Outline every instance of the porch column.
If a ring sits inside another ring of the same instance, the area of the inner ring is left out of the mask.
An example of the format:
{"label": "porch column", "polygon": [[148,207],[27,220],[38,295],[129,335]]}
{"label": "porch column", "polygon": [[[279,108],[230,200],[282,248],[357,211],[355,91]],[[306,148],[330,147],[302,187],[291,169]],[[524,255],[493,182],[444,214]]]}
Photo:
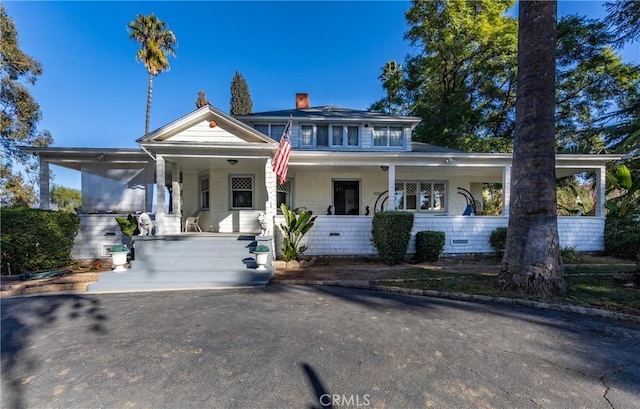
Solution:
{"label": "porch column", "polygon": [[503,216],[509,216],[509,211],[511,188],[511,165],[509,165],[504,167],[503,172],[503,177],[502,184],[503,186],[502,213]]}
{"label": "porch column", "polygon": [[49,163],[41,157],[39,159],[39,201],[40,199],[39,207],[42,209],[50,209],[50,174]]}
{"label": "porch column", "polygon": [[180,169],[179,164],[174,162],[172,165],[172,213],[175,215],[181,216],[181,202],[180,179]]}
{"label": "porch column", "polygon": [[394,164],[390,164],[388,171],[388,211],[396,211],[395,204],[395,172],[396,168]]}
{"label": "porch column", "polygon": [[165,211],[165,158],[161,155],[156,155],[156,234],[164,234],[163,218]]}
{"label": "porch column", "polygon": [[600,167],[596,169],[596,186],[597,192],[595,213],[596,217],[605,217],[606,213],[605,209],[606,189],[606,167]]}
{"label": "porch column", "polygon": [[[273,226],[274,218],[277,213],[277,177],[276,173],[272,170],[272,158],[267,158],[265,165],[265,184],[266,194],[265,211],[267,218],[267,222],[271,224],[271,228]],[[267,230],[273,232],[272,228]]]}

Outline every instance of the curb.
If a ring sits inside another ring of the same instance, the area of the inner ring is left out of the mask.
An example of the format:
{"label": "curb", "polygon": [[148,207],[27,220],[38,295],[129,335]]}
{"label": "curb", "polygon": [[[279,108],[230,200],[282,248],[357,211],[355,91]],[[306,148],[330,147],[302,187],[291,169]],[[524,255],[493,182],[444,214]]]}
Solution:
{"label": "curb", "polygon": [[378,285],[372,285],[367,281],[318,280],[297,280],[279,280],[274,284],[293,285],[324,286],[332,286],[377,291],[382,292],[438,298],[481,303],[493,303],[505,305],[514,305],[540,309],[559,311],[611,319],[636,322],[640,324],[640,316],[593,308],[543,302],[513,298],[488,296],[459,293],[453,293],[431,290],[423,290],[384,286]]}

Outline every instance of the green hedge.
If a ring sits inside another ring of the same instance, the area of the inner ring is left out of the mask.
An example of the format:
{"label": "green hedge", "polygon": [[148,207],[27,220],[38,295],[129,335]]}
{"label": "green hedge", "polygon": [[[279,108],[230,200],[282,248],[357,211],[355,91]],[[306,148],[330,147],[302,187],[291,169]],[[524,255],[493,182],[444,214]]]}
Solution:
{"label": "green hedge", "polygon": [[491,246],[498,255],[502,255],[505,249],[507,236],[507,227],[500,227],[493,230],[490,236],[489,241]]}
{"label": "green hedge", "polygon": [[2,228],[0,237],[2,254],[1,267],[2,274],[9,274],[8,263],[12,274],[17,274],[28,271],[34,271],[52,269],[71,264],[71,252],[75,236],[79,228],[80,220],[77,214],[37,209],[15,207],[15,208],[1,208]]}
{"label": "green hedge", "polygon": [[607,217],[605,224],[604,246],[606,255],[618,257],[631,260],[637,260],[640,252],[640,223],[627,218],[619,218]]}
{"label": "green hedge", "polygon": [[440,231],[421,231],[416,233],[416,244],[415,261],[418,262],[428,261],[433,262],[437,261],[442,257],[445,243],[445,233]]}
{"label": "green hedge", "polygon": [[374,244],[382,261],[386,264],[398,264],[404,261],[405,259],[413,225],[414,213],[393,211],[391,212],[379,212],[374,214],[373,221],[373,228],[372,232]]}

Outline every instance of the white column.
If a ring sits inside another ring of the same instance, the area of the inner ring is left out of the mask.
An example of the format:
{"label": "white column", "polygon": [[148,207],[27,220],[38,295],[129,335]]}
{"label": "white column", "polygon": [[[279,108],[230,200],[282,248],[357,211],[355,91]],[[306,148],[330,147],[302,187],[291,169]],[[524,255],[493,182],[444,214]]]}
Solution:
{"label": "white column", "polygon": [[172,165],[172,206],[173,214],[176,215],[181,216],[181,201],[180,178],[180,169],[179,164],[174,162]]}
{"label": "white column", "polygon": [[50,209],[50,174],[49,163],[45,161],[41,156],[39,159],[39,197],[40,201],[39,206],[42,209]]}
{"label": "white column", "polygon": [[395,172],[396,168],[394,164],[390,164],[388,171],[388,210],[391,211],[397,210],[395,208]]}
{"label": "white column", "polygon": [[596,205],[596,217],[604,217],[606,214],[605,204],[606,194],[606,167],[600,167],[596,169],[596,186],[597,190]]}
{"label": "white column", "polygon": [[164,234],[163,217],[166,211],[165,208],[165,161],[164,157],[160,155],[156,155],[156,234]]}
{"label": "white column", "polygon": [[265,165],[265,184],[266,194],[265,211],[267,218],[267,222],[272,224],[269,226],[271,227],[270,231],[273,232],[273,227],[274,219],[277,213],[277,177],[276,173],[272,170],[272,158],[267,158]]}
{"label": "white column", "polygon": [[503,172],[503,177],[502,181],[503,191],[502,208],[503,206],[502,215],[505,216],[509,216],[509,210],[511,190],[511,165],[509,165],[504,167]]}

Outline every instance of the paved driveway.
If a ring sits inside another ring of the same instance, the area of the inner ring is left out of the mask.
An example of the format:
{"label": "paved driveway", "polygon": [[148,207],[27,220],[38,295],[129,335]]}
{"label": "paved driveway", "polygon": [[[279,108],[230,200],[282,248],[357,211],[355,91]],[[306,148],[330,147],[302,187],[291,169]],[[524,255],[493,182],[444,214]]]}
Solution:
{"label": "paved driveway", "polygon": [[88,295],[47,296],[2,300],[2,408],[320,408],[324,407],[379,408],[640,408],[640,325],[568,314],[327,287],[288,287],[271,285],[263,289]]}

